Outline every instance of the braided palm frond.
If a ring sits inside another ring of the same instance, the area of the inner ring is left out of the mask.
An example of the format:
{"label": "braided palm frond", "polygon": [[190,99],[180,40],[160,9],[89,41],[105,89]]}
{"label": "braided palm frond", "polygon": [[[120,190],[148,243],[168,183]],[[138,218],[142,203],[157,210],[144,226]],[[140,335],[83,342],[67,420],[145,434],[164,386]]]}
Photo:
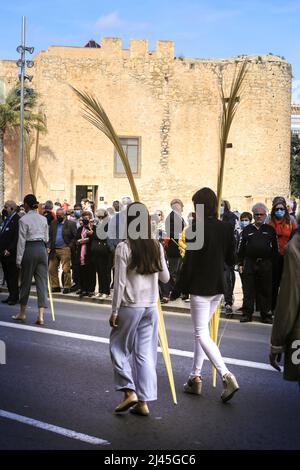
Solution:
{"label": "braided palm frond", "polygon": [[80,91],[72,86],[71,87],[83,104],[83,109],[82,116],[89,122],[107,136],[114,146],[121,159],[131,188],[134,200],[139,201],[138,193],[127,156],[125,153],[119,138],[112,125],[104,109],[98,100],[84,91]]}
{"label": "braided palm frond", "polygon": [[231,84],[229,98],[225,99],[225,93],[223,84],[221,85],[220,92],[222,103],[222,113],[220,129],[220,165],[218,177],[217,193],[218,201],[218,210],[220,209],[222,194],[226,149],[230,129],[240,101],[240,97],[242,89],[242,85],[247,72],[247,67],[248,63],[244,61],[238,71],[236,70]]}

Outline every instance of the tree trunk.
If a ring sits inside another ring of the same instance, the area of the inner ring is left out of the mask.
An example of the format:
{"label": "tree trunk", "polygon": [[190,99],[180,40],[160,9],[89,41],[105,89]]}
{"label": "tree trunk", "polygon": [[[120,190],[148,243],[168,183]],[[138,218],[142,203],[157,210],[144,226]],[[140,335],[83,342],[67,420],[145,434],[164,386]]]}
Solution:
{"label": "tree trunk", "polygon": [[4,131],[0,129],[0,207],[1,211],[4,205]]}

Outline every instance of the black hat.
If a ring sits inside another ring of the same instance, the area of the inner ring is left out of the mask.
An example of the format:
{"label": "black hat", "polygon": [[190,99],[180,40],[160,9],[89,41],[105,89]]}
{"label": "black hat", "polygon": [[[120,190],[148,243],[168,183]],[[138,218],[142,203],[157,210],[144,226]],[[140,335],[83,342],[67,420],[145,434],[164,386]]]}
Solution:
{"label": "black hat", "polygon": [[285,198],[281,196],[278,196],[274,198],[272,202],[272,207],[274,207],[278,205],[279,204],[281,204],[285,206],[286,208],[286,202]]}
{"label": "black hat", "polygon": [[35,195],[31,194],[29,194],[24,197],[24,204],[26,203],[30,208],[35,209],[37,208],[39,203],[36,198]]}

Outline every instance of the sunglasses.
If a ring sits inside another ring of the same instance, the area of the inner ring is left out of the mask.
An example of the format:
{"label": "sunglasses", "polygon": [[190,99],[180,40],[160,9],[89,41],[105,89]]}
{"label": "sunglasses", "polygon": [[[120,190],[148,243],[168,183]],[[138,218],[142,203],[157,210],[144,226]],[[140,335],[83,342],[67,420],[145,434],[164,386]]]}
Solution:
{"label": "sunglasses", "polygon": [[256,213],[255,212],[254,217],[259,216],[263,217],[264,216],[267,214],[263,213]]}
{"label": "sunglasses", "polygon": [[285,208],[283,207],[277,207],[276,206],[275,211],[278,210],[285,210]]}

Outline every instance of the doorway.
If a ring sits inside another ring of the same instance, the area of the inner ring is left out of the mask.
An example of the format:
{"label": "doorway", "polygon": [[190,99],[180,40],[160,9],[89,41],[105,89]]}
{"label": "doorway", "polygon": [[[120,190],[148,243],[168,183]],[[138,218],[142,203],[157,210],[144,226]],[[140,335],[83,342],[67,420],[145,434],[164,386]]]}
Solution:
{"label": "doorway", "polygon": [[98,194],[98,187],[97,185],[91,186],[93,185],[76,185],[76,203],[80,203],[82,199],[88,199],[96,204],[97,204]]}

